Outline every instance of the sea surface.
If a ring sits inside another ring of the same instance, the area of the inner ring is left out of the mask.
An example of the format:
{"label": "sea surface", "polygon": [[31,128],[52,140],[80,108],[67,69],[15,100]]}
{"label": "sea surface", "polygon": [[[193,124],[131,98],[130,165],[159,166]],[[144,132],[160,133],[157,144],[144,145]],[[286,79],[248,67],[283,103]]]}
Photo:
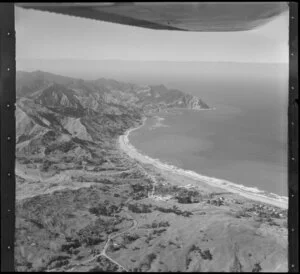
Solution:
{"label": "sea surface", "polygon": [[139,151],[151,157],[184,169],[191,170],[203,175],[224,179],[235,183],[284,196],[288,194],[287,181],[287,101],[288,85],[287,78],[282,73],[281,77],[269,75],[265,77],[246,77],[242,79],[228,78],[219,81],[214,78],[203,80],[189,78],[187,79],[165,80],[168,87],[177,88],[198,96],[215,109],[198,111],[188,110],[177,110],[170,113],[158,113],[152,118],[148,118],[144,126],[130,134],[129,139],[132,145],[136,147]]}
{"label": "sea surface", "polygon": [[100,61],[30,60],[18,60],[18,68],[30,71],[39,69],[63,75],[86,79],[96,79],[102,77],[128,82],[140,84],[158,85],[163,84],[169,88],[176,88],[201,98],[210,106],[217,109],[210,111],[201,111],[197,112],[185,110],[167,114],[163,113],[157,115],[165,120],[156,118],[148,119],[144,127],[132,132],[129,137],[130,142],[142,153],[184,169],[192,170],[202,175],[210,176],[281,195],[287,196],[287,172],[288,74],[289,69],[288,64],[241,63],[185,62],[151,62],[129,61]]}

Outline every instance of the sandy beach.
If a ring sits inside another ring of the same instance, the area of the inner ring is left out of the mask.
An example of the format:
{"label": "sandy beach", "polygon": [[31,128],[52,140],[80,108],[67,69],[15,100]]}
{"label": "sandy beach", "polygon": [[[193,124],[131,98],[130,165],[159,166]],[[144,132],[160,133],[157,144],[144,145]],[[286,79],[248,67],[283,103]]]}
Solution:
{"label": "sandy beach", "polygon": [[171,177],[174,181],[174,177],[184,185],[189,184],[193,185],[197,187],[201,187],[208,188],[208,187],[222,189],[225,191],[235,193],[245,198],[279,207],[284,209],[288,209],[288,198],[275,194],[262,191],[256,188],[248,187],[221,179],[205,176],[197,173],[193,171],[181,169],[176,167],[169,164],[166,164],[157,159],[150,158],[149,156],[143,154],[136,149],[129,141],[129,137],[130,133],[140,128],[145,125],[146,117],[141,126],[127,130],[125,134],[120,136],[118,140],[119,145],[120,149],[126,153],[130,157],[144,164],[149,164],[158,170],[158,172],[167,177]]}

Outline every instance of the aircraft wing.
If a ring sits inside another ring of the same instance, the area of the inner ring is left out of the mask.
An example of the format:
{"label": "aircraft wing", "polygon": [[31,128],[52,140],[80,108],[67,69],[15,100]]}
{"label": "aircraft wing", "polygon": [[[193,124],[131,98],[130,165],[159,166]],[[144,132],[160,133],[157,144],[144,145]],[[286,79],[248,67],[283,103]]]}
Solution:
{"label": "aircraft wing", "polygon": [[252,29],[268,22],[275,17],[288,9],[288,2],[118,2],[96,3],[55,3],[15,3],[17,6],[28,9],[32,9],[85,18],[134,26],[152,29],[162,30],[194,31],[199,32],[204,31],[208,32],[225,31],[243,31]]}

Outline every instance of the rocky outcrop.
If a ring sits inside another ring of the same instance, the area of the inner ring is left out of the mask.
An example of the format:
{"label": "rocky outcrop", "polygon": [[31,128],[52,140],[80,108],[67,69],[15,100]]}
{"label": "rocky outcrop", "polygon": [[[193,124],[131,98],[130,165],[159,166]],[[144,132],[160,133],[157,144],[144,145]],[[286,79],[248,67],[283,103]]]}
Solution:
{"label": "rocky outcrop", "polygon": [[189,109],[193,109],[197,110],[204,109],[209,109],[209,106],[205,103],[199,98],[195,96],[186,95],[184,98],[185,100],[185,107]]}
{"label": "rocky outcrop", "polygon": [[[74,151],[85,148],[78,140],[89,142],[106,142],[111,143],[111,139],[123,134],[127,129],[139,123],[143,115],[152,113],[171,108],[182,108],[199,110],[209,107],[199,98],[175,89],[169,89],[163,85],[138,85],[130,83],[125,83],[114,80],[101,78],[94,81],[88,81],[66,77],[40,71],[34,72],[17,72],[17,110],[16,114],[17,128],[17,152],[28,153],[40,153],[61,150],[65,152],[69,149]],[[50,143],[44,142],[45,138],[49,131],[56,132]],[[51,143],[52,149],[45,149]]]}

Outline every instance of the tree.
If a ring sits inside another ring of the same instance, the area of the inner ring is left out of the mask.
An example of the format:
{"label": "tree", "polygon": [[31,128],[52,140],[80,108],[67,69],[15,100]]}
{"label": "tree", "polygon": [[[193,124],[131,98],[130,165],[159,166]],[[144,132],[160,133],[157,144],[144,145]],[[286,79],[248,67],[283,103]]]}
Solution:
{"label": "tree", "polygon": [[254,268],[253,267],[252,272],[260,272],[262,269],[260,265],[260,263],[255,263]]}

